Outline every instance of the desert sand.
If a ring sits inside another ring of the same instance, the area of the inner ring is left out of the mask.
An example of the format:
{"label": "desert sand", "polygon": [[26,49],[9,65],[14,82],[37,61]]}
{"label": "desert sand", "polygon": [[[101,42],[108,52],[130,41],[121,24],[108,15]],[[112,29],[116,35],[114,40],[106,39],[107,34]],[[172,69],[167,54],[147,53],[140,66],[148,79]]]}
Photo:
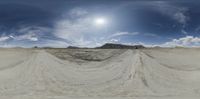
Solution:
{"label": "desert sand", "polygon": [[14,48],[12,49],[0,49],[0,98],[3,99],[200,99],[200,49],[190,48],[169,48],[135,49],[30,49]]}

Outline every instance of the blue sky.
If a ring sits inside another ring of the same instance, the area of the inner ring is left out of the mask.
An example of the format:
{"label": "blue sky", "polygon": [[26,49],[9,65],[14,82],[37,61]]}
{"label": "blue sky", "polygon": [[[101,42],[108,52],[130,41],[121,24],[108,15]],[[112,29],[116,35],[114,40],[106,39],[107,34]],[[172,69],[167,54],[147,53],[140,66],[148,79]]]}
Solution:
{"label": "blue sky", "polygon": [[[75,46],[93,47],[101,45],[105,43],[141,44],[148,46],[199,46],[200,44],[200,2],[197,0],[158,0],[118,0],[0,0],[0,47],[12,47],[19,46],[24,47],[41,46],[62,47],[66,47],[70,45]],[[99,24],[95,22],[99,19],[104,19],[104,24]]]}

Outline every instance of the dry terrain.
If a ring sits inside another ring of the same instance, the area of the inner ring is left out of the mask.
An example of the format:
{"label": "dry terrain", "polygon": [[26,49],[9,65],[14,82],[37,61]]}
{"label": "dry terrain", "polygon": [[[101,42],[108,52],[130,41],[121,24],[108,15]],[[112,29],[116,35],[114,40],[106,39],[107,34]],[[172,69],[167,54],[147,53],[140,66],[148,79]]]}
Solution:
{"label": "dry terrain", "polygon": [[15,48],[11,49],[0,49],[0,99],[200,99],[200,49],[190,48],[169,48],[135,49],[30,49]]}

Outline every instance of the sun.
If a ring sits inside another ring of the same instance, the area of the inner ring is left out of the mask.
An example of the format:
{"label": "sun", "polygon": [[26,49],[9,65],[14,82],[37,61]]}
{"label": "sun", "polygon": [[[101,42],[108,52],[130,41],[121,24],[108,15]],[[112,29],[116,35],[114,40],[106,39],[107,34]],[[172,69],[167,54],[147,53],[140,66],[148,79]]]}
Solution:
{"label": "sun", "polygon": [[101,26],[106,24],[107,22],[105,18],[96,18],[94,21],[95,25]]}

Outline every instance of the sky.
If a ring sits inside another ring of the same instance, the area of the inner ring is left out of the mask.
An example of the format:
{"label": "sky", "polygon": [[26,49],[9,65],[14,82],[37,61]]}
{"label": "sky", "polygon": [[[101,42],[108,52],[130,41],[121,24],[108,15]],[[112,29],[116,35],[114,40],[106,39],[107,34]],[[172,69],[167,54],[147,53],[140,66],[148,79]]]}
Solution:
{"label": "sky", "polygon": [[200,1],[196,0],[0,0],[0,47],[31,47],[35,46],[44,47],[65,47],[69,46],[92,47],[100,46],[106,43],[116,43],[133,45],[137,44],[141,44],[145,46],[159,46],[170,47],[177,46],[196,47],[200,46]]}

